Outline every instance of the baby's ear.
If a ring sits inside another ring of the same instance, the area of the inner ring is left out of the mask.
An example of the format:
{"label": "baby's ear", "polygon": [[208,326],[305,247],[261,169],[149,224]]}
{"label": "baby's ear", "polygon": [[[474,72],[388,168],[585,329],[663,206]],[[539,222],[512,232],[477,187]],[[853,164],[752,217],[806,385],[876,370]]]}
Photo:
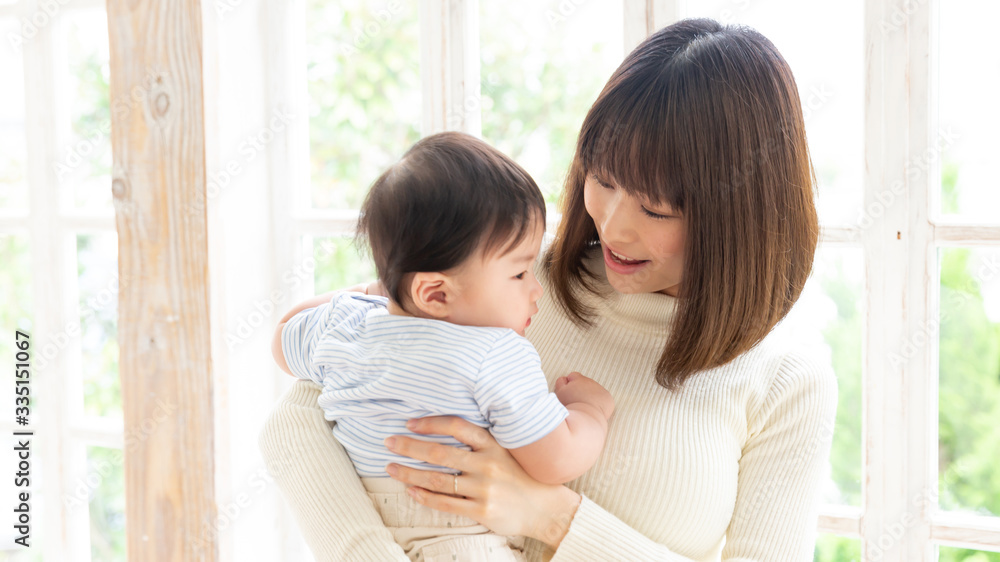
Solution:
{"label": "baby's ear", "polygon": [[411,298],[414,306],[424,314],[432,318],[442,319],[448,316],[454,296],[454,288],[451,278],[446,274],[434,272],[419,272],[414,274],[411,286]]}

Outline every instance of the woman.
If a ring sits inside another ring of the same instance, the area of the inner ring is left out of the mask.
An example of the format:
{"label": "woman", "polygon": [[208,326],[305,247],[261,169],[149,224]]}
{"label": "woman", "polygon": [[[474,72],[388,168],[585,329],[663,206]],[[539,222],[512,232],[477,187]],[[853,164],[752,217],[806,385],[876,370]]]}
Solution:
{"label": "woman", "polygon": [[[771,43],[751,29],[721,26],[712,20],[686,20],[661,30],[639,45],[615,72],[586,117],[566,185],[561,226],[538,271],[546,294],[526,335],[540,353],[549,381],[574,370],[593,378],[611,392],[617,404],[602,457],[588,473],[566,486],[547,486],[530,479],[486,431],[453,417],[422,419],[411,427],[419,433],[449,435],[472,446],[472,452],[402,437],[386,441],[393,452],[462,471],[459,477],[390,465],[389,473],[412,487],[414,497],[424,505],[473,518],[501,535],[527,535],[526,559],[567,560],[812,560],[818,491],[826,471],[836,403],[836,381],[829,367],[788,347],[769,333],[796,301],[810,272],[818,234],[811,170],[799,97],[789,67]],[[288,499],[318,560],[407,560],[384,527],[316,403],[318,388],[299,382],[283,399],[262,433],[261,444],[268,466]]]}

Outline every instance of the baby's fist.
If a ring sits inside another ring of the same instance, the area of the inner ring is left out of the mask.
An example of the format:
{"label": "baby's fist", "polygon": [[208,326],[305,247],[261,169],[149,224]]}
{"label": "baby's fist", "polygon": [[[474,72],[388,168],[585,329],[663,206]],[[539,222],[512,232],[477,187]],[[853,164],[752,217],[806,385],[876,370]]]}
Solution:
{"label": "baby's fist", "polygon": [[573,372],[568,375],[557,379],[554,390],[557,397],[564,405],[581,402],[589,404],[598,408],[602,411],[606,419],[610,418],[614,409],[614,399],[605,388],[595,381],[577,372]]}

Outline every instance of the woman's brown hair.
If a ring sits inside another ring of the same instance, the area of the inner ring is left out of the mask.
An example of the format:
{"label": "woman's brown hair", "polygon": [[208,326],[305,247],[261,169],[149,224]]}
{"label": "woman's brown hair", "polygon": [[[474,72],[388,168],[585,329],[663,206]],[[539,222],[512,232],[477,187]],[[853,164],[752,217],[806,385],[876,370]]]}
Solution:
{"label": "woman's brown hair", "polygon": [[787,313],[798,298],[810,272],[819,234],[813,189],[815,179],[807,147],[803,115],[795,81],[788,65],[771,42],[753,29],[702,19],[680,21],[653,34],[629,54],[607,83],[585,118],[564,190],[560,231],[545,257],[556,298],[577,324],[590,325],[595,312],[581,301],[579,291],[597,292],[594,273],[584,265],[585,256],[599,241],[597,231],[584,206],[584,182],[588,174],[599,173],[630,194],[680,211],[687,225],[683,275],[676,314],[655,374],[658,384],[677,389],[691,374],[727,363],[759,343]]}

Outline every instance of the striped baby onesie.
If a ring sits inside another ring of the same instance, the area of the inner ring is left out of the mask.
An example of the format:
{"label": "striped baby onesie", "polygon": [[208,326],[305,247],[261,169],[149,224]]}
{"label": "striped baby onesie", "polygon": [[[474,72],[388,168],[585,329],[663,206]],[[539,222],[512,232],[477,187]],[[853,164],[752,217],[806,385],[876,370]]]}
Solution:
{"label": "striped baby onesie", "polygon": [[390,453],[382,443],[389,435],[405,435],[469,449],[452,437],[416,435],[405,428],[408,419],[434,415],[455,415],[489,430],[502,447],[509,449],[527,446],[552,432],[569,414],[549,388],[537,352],[528,341],[510,329],[463,326],[442,321],[389,314],[385,297],[346,292],[335,294],[329,303],[297,313],[283,326],[282,347],[289,369],[299,378],[311,380],[323,386],[318,402],[328,420],[335,420],[333,434],[344,447],[361,477],[388,477],[384,467],[391,462],[416,468],[457,472]]}

